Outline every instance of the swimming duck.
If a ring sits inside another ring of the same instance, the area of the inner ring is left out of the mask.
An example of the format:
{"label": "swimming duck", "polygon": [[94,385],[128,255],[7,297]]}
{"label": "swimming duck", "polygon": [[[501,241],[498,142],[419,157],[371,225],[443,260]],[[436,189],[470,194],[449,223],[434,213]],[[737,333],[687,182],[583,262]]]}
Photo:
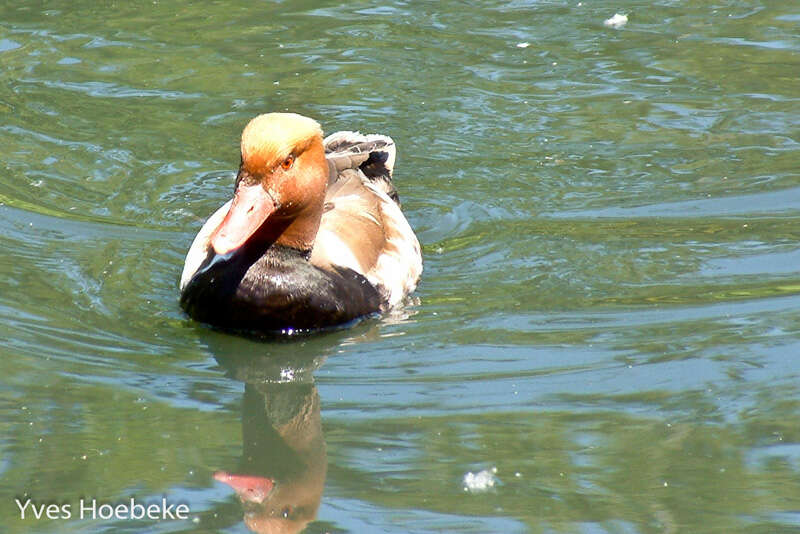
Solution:
{"label": "swimming duck", "polygon": [[314,119],[291,113],[268,113],[250,120],[241,137],[241,162],[235,182],[233,198],[217,210],[202,227],[188,251],[180,283],[181,306],[193,319],[228,329],[262,332],[292,332],[336,326],[395,307],[415,288],[423,267],[419,242],[401,210],[392,177],[396,148],[391,138],[381,135],[363,135],[345,130],[323,138],[321,127]]}

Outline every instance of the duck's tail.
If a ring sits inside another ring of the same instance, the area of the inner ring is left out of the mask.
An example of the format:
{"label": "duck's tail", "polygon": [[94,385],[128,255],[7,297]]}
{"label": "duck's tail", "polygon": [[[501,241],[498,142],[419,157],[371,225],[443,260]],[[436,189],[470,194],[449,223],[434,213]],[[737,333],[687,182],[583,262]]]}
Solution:
{"label": "duck's tail", "polygon": [[391,198],[399,204],[399,198],[392,181],[392,176],[396,153],[395,143],[389,136],[375,134],[365,135],[352,131],[340,131],[327,136],[323,141],[330,172],[330,183],[335,182],[338,178],[339,174],[348,169],[359,169],[369,181],[378,186]]}

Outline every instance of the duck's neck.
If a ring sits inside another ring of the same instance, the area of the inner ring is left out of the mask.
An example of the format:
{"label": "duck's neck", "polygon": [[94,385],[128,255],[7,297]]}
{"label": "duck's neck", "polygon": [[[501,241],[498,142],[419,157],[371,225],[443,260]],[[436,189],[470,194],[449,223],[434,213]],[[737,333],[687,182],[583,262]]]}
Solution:
{"label": "duck's neck", "polygon": [[318,208],[304,210],[310,213],[303,213],[289,221],[280,234],[274,239],[274,243],[278,245],[303,251],[310,251],[313,247],[320,224],[322,210]]}
{"label": "duck's neck", "polygon": [[[235,254],[245,261],[255,261],[269,250],[284,250],[296,253],[308,260],[310,256],[319,223],[314,229],[305,224],[299,224],[297,219],[277,219],[259,229],[244,246]],[[305,236],[311,235],[312,230],[314,235],[309,240]]]}
{"label": "duck's neck", "polygon": [[274,243],[304,251],[312,250],[319,229],[327,190],[329,171],[325,157],[322,140],[317,138],[296,161],[296,175],[301,178],[283,184],[281,192],[284,199],[297,199],[295,205],[290,202],[271,218],[282,228]]}

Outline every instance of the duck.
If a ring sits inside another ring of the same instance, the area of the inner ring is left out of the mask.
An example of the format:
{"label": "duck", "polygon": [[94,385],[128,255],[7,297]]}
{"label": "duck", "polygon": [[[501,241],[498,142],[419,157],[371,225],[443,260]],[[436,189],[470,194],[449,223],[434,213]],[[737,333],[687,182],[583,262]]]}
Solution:
{"label": "duck", "polygon": [[180,281],[180,305],[190,318],[217,328],[257,333],[296,333],[346,326],[366,317],[381,314],[400,305],[416,287],[422,272],[422,259],[419,241],[402,211],[399,196],[392,180],[396,151],[394,140],[381,134],[364,135],[356,131],[340,131],[325,137],[318,121],[295,113],[266,113],[251,119],[241,134],[241,161],[235,180],[233,197],[207,219],[189,247]]}

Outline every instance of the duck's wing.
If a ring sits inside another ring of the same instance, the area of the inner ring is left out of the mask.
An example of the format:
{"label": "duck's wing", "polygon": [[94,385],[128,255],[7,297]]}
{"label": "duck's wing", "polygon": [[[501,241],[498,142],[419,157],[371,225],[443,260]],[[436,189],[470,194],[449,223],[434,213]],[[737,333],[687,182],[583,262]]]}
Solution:
{"label": "duck's wing", "polygon": [[325,143],[332,172],[321,222],[310,260],[318,268],[329,269],[335,266],[350,268],[366,277],[380,292],[386,309],[395,305],[406,295],[414,290],[422,270],[422,263],[419,242],[400,208],[391,178],[395,155],[394,142],[386,136],[365,136],[351,132],[339,132],[326,138]]}

